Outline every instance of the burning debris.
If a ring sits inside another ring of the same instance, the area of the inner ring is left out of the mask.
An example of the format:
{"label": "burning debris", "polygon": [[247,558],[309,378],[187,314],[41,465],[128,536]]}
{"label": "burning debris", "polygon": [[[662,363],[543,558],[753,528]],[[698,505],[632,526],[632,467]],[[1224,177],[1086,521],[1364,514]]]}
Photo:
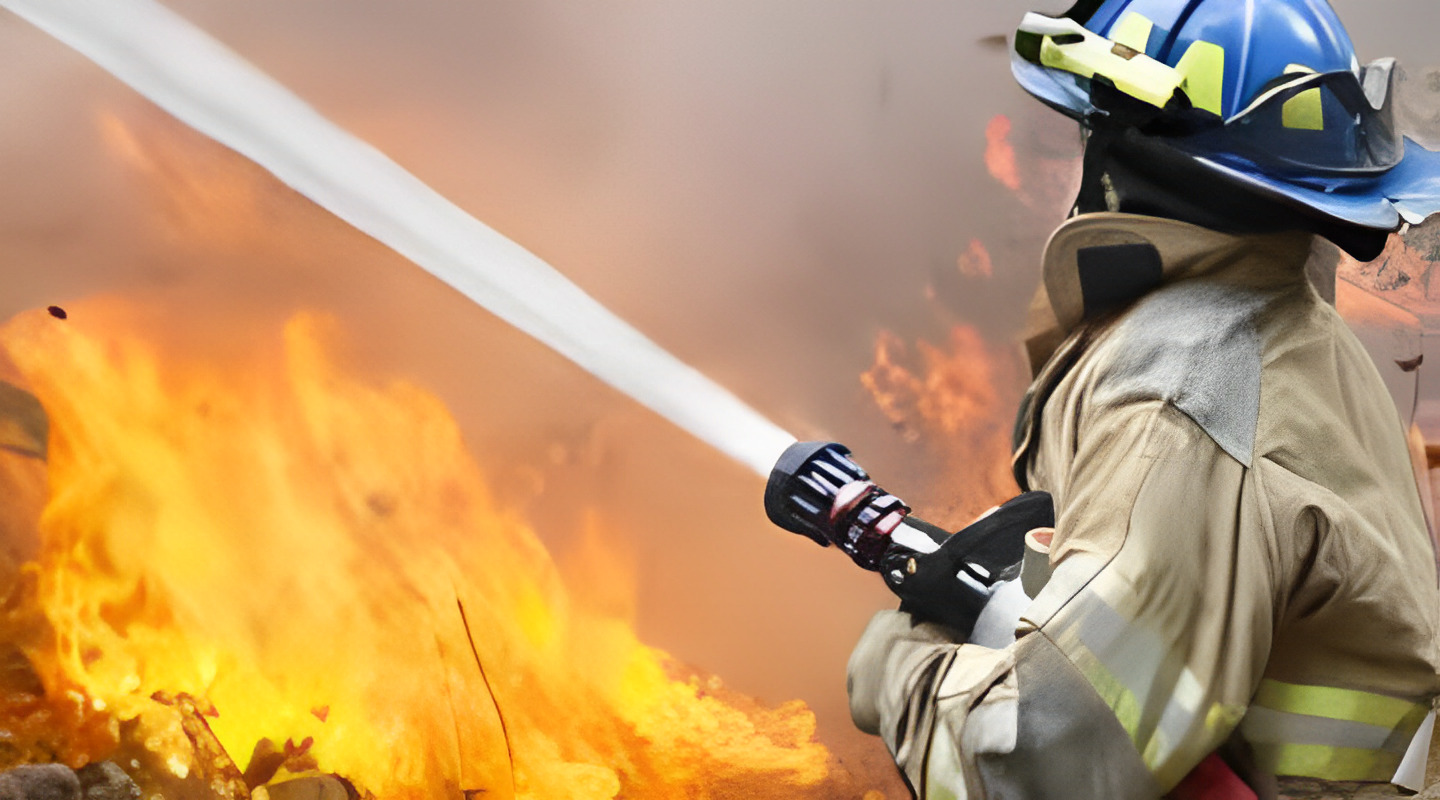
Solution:
{"label": "burning debris", "polygon": [[[0,767],[53,762],[78,771],[124,772],[147,799],[483,797],[554,798],[882,797],[844,770],[814,738],[815,718],[801,702],[765,707],[639,643],[628,620],[600,613],[571,591],[526,523],[494,502],[445,408],[431,395],[401,381],[377,386],[340,371],[326,354],[334,326],[303,314],[286,326],[282,341],[225,365],[185,358],[152,343],[133,308],[100,302],[63,327],[42,312],[23,316],[0,329],[0,342],[50,417],[49,457],[25,462],[44,469],[50,487],[32,559],[18,561],[0,617],[7,649],[0,709]],[[32,481],[9,489],[45,491]]]}

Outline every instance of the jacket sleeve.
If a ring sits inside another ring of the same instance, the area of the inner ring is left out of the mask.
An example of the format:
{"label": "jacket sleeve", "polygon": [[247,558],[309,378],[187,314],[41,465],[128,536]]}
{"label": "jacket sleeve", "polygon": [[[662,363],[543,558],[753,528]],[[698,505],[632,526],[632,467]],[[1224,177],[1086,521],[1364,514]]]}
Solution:
{"label": "jacket sleeve", "polygon": [[1015,645],[997,651],[947,639],[943,630],[898,612],[883,612],[871,621],[849,664],[852,715],[859,727],[881,735],[916,792],[921,798],[1154,798],[1167,791],[1226,739],[1243,714],[1269,653],[1273,606],[1265,521],[1249,471],[1218,447],[1188,417],[1163,402],[1126,403],[1093,416],[1075,442],[1070,467],[1057,483],[1057,529],[1051,553],[1052,577],[1022,618]]}

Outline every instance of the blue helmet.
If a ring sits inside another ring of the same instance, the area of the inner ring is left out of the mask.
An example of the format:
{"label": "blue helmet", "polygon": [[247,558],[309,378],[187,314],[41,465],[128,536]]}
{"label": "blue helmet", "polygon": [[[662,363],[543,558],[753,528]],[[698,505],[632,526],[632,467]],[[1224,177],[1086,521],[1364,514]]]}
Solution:
{"label": "blue helmet", "polygon": [[1226,181],[1314,216],[1367,229],[1394,230],[1404,221],[1415,223],[1440,210],[1440,156],[1401,136],[1394,115],[1395,62],[1388,58],[1361,66],[1347,32],[1325,0],[1081,0],[1060,18],[1027,13],[1016,35],[1011,67],[1020,85],[1043,102],[1095,129],[1121,127],[1164,146]]}

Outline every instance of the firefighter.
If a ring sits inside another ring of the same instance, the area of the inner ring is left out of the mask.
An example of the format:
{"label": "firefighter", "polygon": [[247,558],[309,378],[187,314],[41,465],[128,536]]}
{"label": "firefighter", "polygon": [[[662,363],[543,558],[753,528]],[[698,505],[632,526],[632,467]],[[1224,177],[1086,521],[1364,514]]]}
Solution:
{"label": "firefighter", "polygon": [[1372,361],[1305,274],[1314,235],[1323,236],[1364,261],[1378,256],[1390,232],[1440,209],[1440,157],[1399,136],[1393,115],[1394,61],[1359,64],[1344,28],[1324,0],[1089,0],[1058,17],[1027,14],[1017,34],[1011,63],[1023,88],[1080,123],[1088,133],[1077,212],[1054,233],[1045,251],[1038,313],[1049,324],[1029,342],[1035,373],[1017,424],[1015,471],[1022,488],[1049,491],[1056,506],[1047,582],[1035,590],[1007,647],[983,647],[903,611],[883,611],[872,620],[849,663],[850,704],[856,725],[883,738],[917,796],[927,798],[1041,798],[1274,797],[1302,781],[1338,794],[1399,779],[1420,777],[1440,679],[1440,612],[1435,557],[1401,421]]}

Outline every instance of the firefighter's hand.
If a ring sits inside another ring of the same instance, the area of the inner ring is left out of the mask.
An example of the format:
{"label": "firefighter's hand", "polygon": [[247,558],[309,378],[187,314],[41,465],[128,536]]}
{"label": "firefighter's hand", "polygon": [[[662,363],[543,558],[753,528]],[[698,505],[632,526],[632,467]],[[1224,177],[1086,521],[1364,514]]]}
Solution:
{"label": "firefighter's hand", "polygon": [[880,708],[882,704],[898,702],[899,698],[884,698],[884,692],[896,690],[894,676],[905,669],[907,661],[916,649],[955,643],[948,631],[936,625],[920,622],[904,611],[881,611],[873,617],[851,655],[847,668],[847,684],[852,720],[860,730],[872,734],[880,733]]}
{"label": "firefighter's hand", "polygon": [[1030,492],[1016,497],[945,540],[935,552],[921,553],[893,546],[882,559],[880,572],[889,586],[902,600],[901,609],[922,618],[952,628],[961,641],[968,639],[979,615],[1000,582],[1017,578],[1024,551],[1024,535],[1032,529],[1053,526],[1053,505],[1050,496],[1043,492]]}

